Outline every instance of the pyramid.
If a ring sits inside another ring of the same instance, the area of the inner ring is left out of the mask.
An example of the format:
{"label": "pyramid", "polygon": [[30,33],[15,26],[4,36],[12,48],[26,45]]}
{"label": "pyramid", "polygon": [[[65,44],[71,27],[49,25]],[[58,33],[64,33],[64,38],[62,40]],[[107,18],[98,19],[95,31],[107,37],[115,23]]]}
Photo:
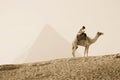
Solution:
{"label": "pyramid", "polygon": [[[35,62],[50,60],[55,59],[61,58],[72,57],[72,45],[64,38],[54,29],[50,26],[49,25],[45,25],[45,26],[42,31],[41,31],[39,36],[38,37],[35,42],[29,50],[18,59],[21,59],[19,60],[24,59],[24,61],[22,61],[22,63]],[[21,61],[16,60],[18,61],[16,62],[21,62]]]}

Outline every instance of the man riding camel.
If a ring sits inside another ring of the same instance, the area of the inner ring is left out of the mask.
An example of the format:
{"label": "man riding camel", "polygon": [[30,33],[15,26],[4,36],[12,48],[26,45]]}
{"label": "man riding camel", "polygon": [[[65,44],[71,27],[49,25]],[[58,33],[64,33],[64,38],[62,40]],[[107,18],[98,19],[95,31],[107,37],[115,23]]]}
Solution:
{"label": "man riding camel", "polygon": [[[81,40],[86,40],[87,36],[84,30],[85,30],[85,26],[83,26],[79,31],[76,36],[75,41],[74,43],[79,44],[77,43]],[[75,47],[78,48],[78,46]],[[72,48],[74,48],[73,46]],[[73,43],[73,45],[74,45],[74,44]]]}
{"label": "man riding camel", "polygon": [[85,26],[83,26],[79,31],[77,34],[77,41],[84,40],[86,40],[86,36],[87,36],[84,30],[85,30]]}

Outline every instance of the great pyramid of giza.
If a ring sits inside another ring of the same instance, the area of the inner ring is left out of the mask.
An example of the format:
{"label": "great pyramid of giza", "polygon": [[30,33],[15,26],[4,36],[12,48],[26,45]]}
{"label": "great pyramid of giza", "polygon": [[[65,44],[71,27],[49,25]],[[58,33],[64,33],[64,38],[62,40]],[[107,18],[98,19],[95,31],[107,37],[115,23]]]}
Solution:
{"label": "great pyramid of giza", "polygon": [[72,44],[70,43],[64,38],[54,29],[49,25],[45,25],[43,29],[40,33],[40,34],[33,45],[32,45],[30,49],[19,58],[18,59],[20,60],[16,60],[16,63],[21,63],[36,62],[49,60],[61,58],[66,58],[66,56],[71,57],[72,57],[72,52],[71,54],[72,50]]}

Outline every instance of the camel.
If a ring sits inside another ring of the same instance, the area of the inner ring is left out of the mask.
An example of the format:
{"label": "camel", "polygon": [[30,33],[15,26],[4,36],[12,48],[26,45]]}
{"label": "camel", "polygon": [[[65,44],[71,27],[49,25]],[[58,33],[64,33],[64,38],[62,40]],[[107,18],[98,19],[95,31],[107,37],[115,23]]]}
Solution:
{"label": "camel", "polygon": [[[78,46],[82,46],[85,47],[84,53],[84,57],[88,57],[88,51],[91,44],[95,43],[102,34],[103,36],[103,33],[101,32],[97,32],[96,36],[92,39],[86,35],[85,30],[84,32],[85,28],[84,26],[83,26],[78,33],[75,39],[75,41],[74,39],[72,46],[73,44],[72,50],[72,54],[74,58],[75,56],[75,51],[77,50]],[[85,56],[86,54],[87,56]]]}

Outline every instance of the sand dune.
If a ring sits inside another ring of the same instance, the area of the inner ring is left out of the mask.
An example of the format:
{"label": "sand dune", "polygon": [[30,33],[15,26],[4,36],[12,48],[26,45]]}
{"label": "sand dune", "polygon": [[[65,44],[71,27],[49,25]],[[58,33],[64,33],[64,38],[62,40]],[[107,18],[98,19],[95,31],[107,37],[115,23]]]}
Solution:
{"label": "sand dune", "polygon": [[86,58],[81,57],[73,58],[67,58],[59,59],[43,62],[35,63],[17,64],[1,65],[0,68],[0,80],[120,80],[120,54],[114,54],[114,55],[96,56],[93,57],[93,56]]}

